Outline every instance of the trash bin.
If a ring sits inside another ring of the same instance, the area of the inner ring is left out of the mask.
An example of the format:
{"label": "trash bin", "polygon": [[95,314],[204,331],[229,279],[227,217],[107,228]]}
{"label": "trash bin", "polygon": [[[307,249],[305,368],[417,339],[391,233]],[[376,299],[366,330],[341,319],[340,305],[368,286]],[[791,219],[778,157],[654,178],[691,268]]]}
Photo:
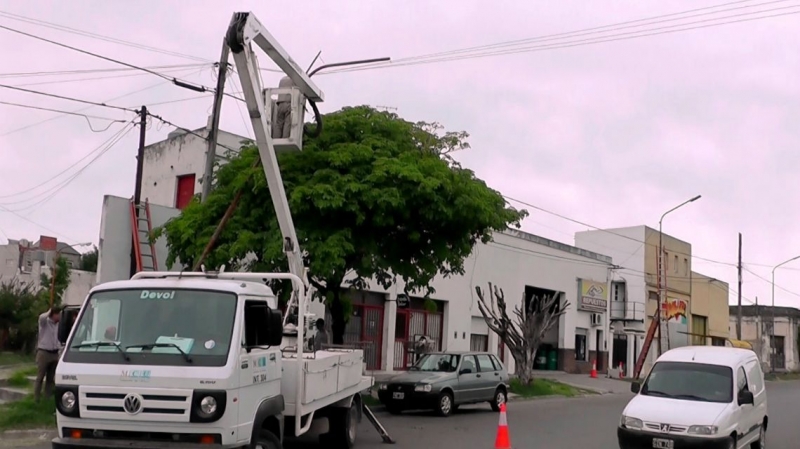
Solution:
{"label": "trash bin", "polygon": [[540,347],[537,352],[534,363],[534,369],[539,370],[545,370],[547,367],[547,358],[549,347]]}
{"label": "trash bin", "polygon": [[548,355],[547,366],[547,370],[553,370],[553,371],[557,370],[558,355],[557,351],[555,348],[551,349]]}

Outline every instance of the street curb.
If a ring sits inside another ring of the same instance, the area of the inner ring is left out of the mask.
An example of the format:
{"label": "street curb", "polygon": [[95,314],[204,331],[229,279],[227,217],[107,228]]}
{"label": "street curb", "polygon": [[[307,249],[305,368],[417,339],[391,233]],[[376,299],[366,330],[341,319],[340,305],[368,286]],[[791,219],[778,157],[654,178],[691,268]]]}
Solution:
{"label": "street curb", "polygon": [[0,440],[14,439],[35,438],[42,440],[48,440],[57,436],[57,432],[56,429],[25,429],[23,430],[8,430],[0,433]]}

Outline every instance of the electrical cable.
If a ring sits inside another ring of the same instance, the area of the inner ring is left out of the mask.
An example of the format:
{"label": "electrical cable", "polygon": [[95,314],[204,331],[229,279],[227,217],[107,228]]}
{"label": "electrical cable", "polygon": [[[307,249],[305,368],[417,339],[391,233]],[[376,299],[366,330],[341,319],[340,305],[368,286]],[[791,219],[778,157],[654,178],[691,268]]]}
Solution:
{"label": "electrical cable", "polygon": [[79,116],[87,118],[92,118],[101,120],[105,120],[115,122],[125,122],[125,120],[121,120],[84,114],[68,111],[61,110],[42,107],[17,103],[2,101],[0,101],[0,104],[19,107],[39,110],[71,115]]}
{"label": "electrical cable", "polygon": [[[761,276],[743,265],[743,270],[748,272],[753,275],[757,278],[771,285],[773,285],[772,281]],[[778,288],[783,291],[790,294],[795,296],[800,297],[800,293],[795,292],[787,289],[777,284],[774,284],[776,288]]]}
{"label": "electrical cable", "polygon": [[7,212],[12,214],[25,221],[34,225],[51,233],[64,237],[71,242],[76,240],[68,236],[45,226],[16,212],[9,210],[0,204],[0,212]]}
{"label": "electrical cable", "polygon": [[0,11],[0,17],[4,17],[10,19],[41,26],[48,28],[97,39],[104,41],[123,45],[131,47],[186,59],[204,62],[212,62],[205,58],[158,48],[99,34],[77,29],[38,19],[31,18],[16,14],[4,11]]}
{"label": "electrical cable", "polygon": [[[10,194],[0,195],[0,199],[10,198],[20,196],[37,189],[49,183],[74,167],[84,160],[91,156],[98,151],[102,149],[105,144],[116,136],[116,134],[104,142],[63,170],[49,178],[43,182],[27,189]],[[0,202],[0,204],[16,204],[29,201],[30,199],[14,202]],[[127,123],[133,122],[131,121]]]}
{"label": "electrical cable", "polygon": [[[530,43],[557,40],[564,38],[597,34],[666,22],[683,20],[695,17],[760,6],[788,1],[789,0],[776,0],[753,5],[749,5],[681,17],[677,17],[696,12],[720,8],[750,2],[755,0],[739,0],[711,6],[686,10],[674,13],[664,14],[599,26],[581,29],[568,32],[563,32],[539,36],[465,48],[398,59],[394,62],[404,62],[466,53],[493,48],[512,47]],[[675,16],[676,18],[664,20],[657,20]]]}
{"label": "electrical cable", "polygon": [[[23,201],[18,201],[14,203],[25,202],[26,202],[43,195],[48,195],[33,204],[14,209],[3,208],[10,212],[19,212],[30,209],[34,209],[38,206],[42,205],[54,197],[82,174],[87,168],[93,164],[109,151],[134,128],[132,119],[128,124],[98,147],[100,150],[98,154],[76,172],[66,179],[47,190],[38,194],[33,197]],[[92,151],[97,153],[97,150]]]}
{"label": "electrical cable", "polygon": [[[0,135],[2,137],[22,131],[51,121],[66,117],[68,115],[59,115],[17,128],[8,131]],[[170,81],[161,81],[161,82],[117,96],[103,101],[101,103],[105,103],[123,98],[170,83]],[[72,111],[77,113],[90,109],[95,106],[90,106]],[[190,73],[183,76],[192,76],[200,71],[193,71]]]}
{"label": "electrical cable", "polygon": [[[158,115],[148,113],[148,116],[167,124],[187,133],[202,139],[206,141],[210,141],[208,138],[197,133],[196,132],[183,127],[181,127],[169,121],[164,119]],[[216,145],[220,146],[238,155],[239,151],[218,142],[216,142]]]}
{"label": "electrical cable", "polygon": [[127,112],[137,113],[137,111],[128,108],[89,101],[55,94],[32,90],[24,88],[2,84],[0,84],[0,88],[4,88],[39,95],[86,104],[121,110]]}
{"label": "electrical cable", "polygon": [[[13,86],[18,87],[35,86],[39,85],[62,84],[79,82],[116,79],[123,78],[138,77],[148,75],[147,73],[128,73],[130,74],[100,76],[94,77],[89,77],[70,79],[64,79],[18,84],[13,84]],[[162,71],[162,73],[185,72],[186,68],[180,68],[176,69],[169,69]]]}
{"label": "electrical cable", "polygon": [[[203,85],[198,85],[192,84],[174,77],[170,77],[161,73],[149,69],[95,53],[72,46],[51,40],[2,25],[0,25],[0,29],[9,31],[35,39],[53,44],[65,48],[87,55],[91,56],[131,68],[139,70],[172,82],[174,85],[198,92],[214,92],[214,89]],[[224,94],[240,101],[244,100],[229,94]]]}
{"label": "electrical cable", "polygon": [[[136,71],[141,71],[138,69],[124,67],[126,68],[105,68],[89,69],[69,70],[47,71],[25,72],[18,72],[0,73],[0,78],[12,78],[23,77],[21,78],[54,76],[71,75],[91,74],[100,73],[110,73]],[[204,67],[210,64],[215,65],[210,63],[208,64],[185,64],[169,65],[147,66],[143,68],[152,69],[160,69],[171,70],[188,69],[200,67]]]}
{"label": "electrical cable", "polygon": [[454,56],[407,62],[403,63],[396,60],[394,62],[381,65],[374,65],[363,67],[345,68],[326,72],[325,75],[337,73],[352,72],[396,67],[411,66],[454,61],[476,59],[486,57],[516,54],[577,47],[595,44],[633,39],[713,27],[725,25],[786,16],[800,14],[800,11],[780,13],[764,16],[729,21],[670,30],[672,28],[705,22],[786,9],[798,6],[790,6],[717,18],[651,29],[600,37],[539,46],[524,47],[484,53],[466,54],[459,56]]}

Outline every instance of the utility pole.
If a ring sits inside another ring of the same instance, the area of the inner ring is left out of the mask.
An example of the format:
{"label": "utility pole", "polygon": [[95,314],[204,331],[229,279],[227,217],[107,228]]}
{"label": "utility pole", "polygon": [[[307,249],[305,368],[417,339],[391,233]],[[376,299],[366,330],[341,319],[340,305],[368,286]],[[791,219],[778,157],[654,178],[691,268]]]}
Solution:
{"label": "utility pole", "polygon": [[742,235],[740,232],[738,235],[738,262],[737,266],[738,272],[738,299],[737,318],[736,331],[738,340],[742,339],[741,329],[742,323]]}
{"label": "utility pole", "polygon": [[202,180],[202,191],[201,200],[205,201],[211,190],[214,164],[216,160],[216,151],[219,122],[224,89],[226,81],[226,75],[228,67],[229,48],[225,39],[223,39],[222,49],[219,64],[217,82],[214,98],[213,109],[207,137],[207,146],[205,170]]}
{"label": "utility pole", "polygon": [[[135,208],[134,207],[135,216],[131,218],[138,221],[139,211],[139,205],[141,201],[141,196],[143,177],[143,166],[146,132],[146,125],[148,113],[146,106],[143,105],[140,110],[140,120],[139,124],[140,128],[139,141],[139,145],[137,153],[137,162],[135,188],[133,200]],[[135,243],[133,237],[133,232],[134,228],[132,226],[131,231],[130,274],[132,277],[136,272]]]}

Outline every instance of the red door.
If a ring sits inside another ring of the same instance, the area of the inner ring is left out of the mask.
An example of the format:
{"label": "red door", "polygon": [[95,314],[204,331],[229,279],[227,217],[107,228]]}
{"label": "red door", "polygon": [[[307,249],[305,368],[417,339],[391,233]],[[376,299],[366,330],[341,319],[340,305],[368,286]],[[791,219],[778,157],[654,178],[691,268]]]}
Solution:
{"label": "red door", "polygon": [[175,207],[181,210],[185,208],[190,202],[195,192],[195,174],[190,174],[177,177],[177,190],[175,203]]}

